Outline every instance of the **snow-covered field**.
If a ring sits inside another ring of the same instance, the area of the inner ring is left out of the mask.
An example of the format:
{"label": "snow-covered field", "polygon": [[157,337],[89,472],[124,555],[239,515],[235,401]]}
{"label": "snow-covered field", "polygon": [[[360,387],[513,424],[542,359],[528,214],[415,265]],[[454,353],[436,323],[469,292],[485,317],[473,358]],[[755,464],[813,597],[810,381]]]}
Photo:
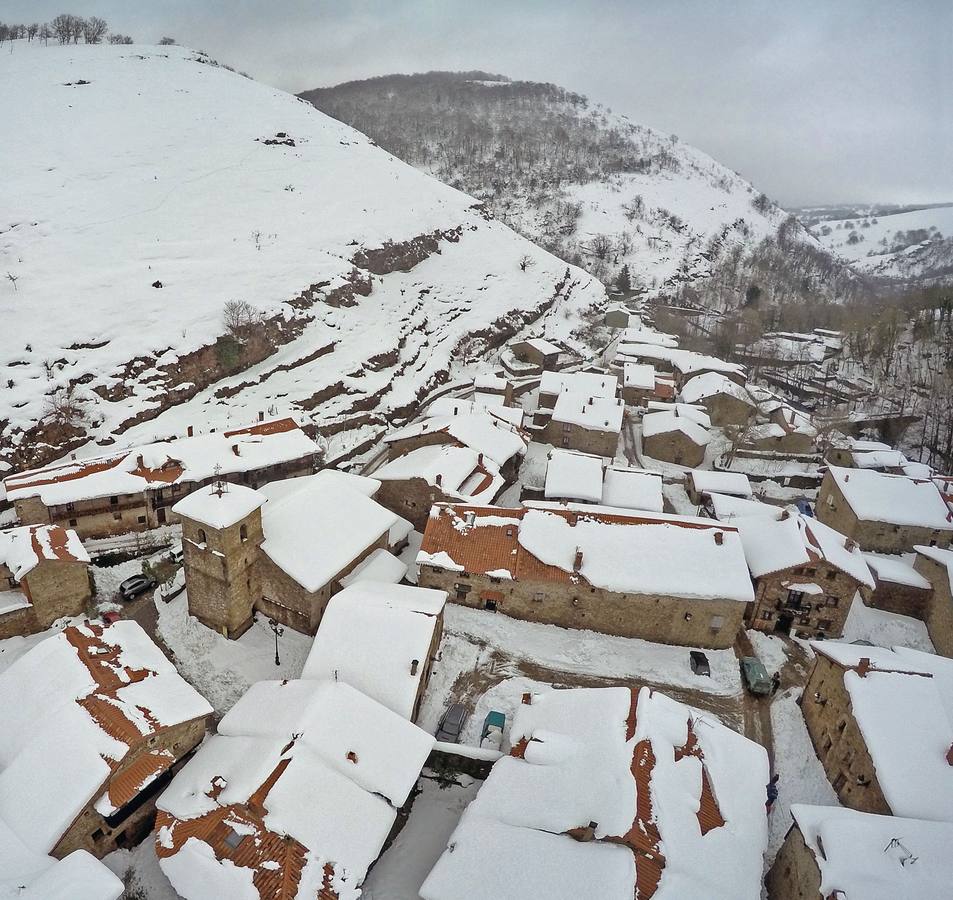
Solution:
{"label": "snow-covered field", "polygon": [[[453,353],[460,340],[513,310],[541,311],[568,266],[473,208],[473,199],[396,160],[363,136],[294,97],[211,65],[186,48],[135,46],[43,46],[21,43],[0,55],[4,139],[0,144],[0,167],[16,191],[8,192],[0,234],[0,270],[18,277],[0,286],[0,313],[6,325],[0,367],[10,381],[1,418],[11,419],[0,445],[43,417],[46,395],[80,378],[91,435],[104,438],[130,417],[167,400],[168,379],[161,369],[226,332],[221,318],[226,300],[244,300],[263,313],[297,320],[305,330],[265,362],[214,388],[251,384],[227,399],[208,391],[124,437],[128,441],[253,420],[258,410],[301,411],[297,403],[341,381],[344,387],[313,413],[320,422],[340,417],[368,395],[382,411],[405,405],[434,374],[462,363]],[[372,293],[353,306],[331,307],[320,299],[346,281],[358,251],[438,231],[454,234],[411,271],[369,277]],[[580,270],[569,270],[573,309],[603,299],[604,288]],[[551,330],[567,334],[578,322],[571,313],[552,317]],[[298,312],[288,303],[313,285],[315,303]],[[93,392],[122,387],[132,395],[111,403]],[[365,369],[368,359],[392,352],[398,361]],[[124,364],[141,356],[145,361],[135,374],[125,373]],[[535,262],[523,272],[518,262],[524,253]],[[333,345],[333,352],[311,360],[317,349]]]}

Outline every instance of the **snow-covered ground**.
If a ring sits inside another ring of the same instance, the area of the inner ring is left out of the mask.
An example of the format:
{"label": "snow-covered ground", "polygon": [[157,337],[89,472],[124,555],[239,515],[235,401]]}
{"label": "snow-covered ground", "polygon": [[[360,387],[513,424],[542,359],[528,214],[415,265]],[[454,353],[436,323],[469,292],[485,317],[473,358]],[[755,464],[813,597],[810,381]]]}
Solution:
{"label": "snow-covered ground", "polygon": [[257,615],[254,625],[237,640],[228,640],[188,615],[187,592],[168,602],[155,601],[158,612],[158,633],[175,656],[178,670],[212,705],[219,716],[228,711],[254,682],[269,679],[291,679],[299,677],[313,639],[290,628],[284,628],[282,635],[278,638],[280,665],[275,665],[275,636],[266,619]]}
{"label": "snow-covered ground", "polygon": [[935,651],[924,623],[917,619],[880,610],[866,606],[859,597],[855,595],[845,626],[843,637],[844,641],[866,640],[883,647],[902,646],[931,653]]}
{"label": "snow-covered ground", "polygon": [[[207,63],[188,48],[137,46],[44,46],[22,42],[0,55],[0,78],[9,88],[0,98],[4,128],[0,166],[11,185],[0,230],[0,269],[17,277],[0,288],[0,313],[6,325],[0,361],[13,383],[5,392],[6,441],[42,417],[46,394],[80,378],[92,436],[110,436],[125,419],[167,400],[169,378],[159,370],[224,333],[223,304],[244,299],[260,312],[298,320],[304,331],[264,362],[123,436],[126,442],[183,433],[189,423],[206,428],[252,421],[260,410],[301,412],[296,403],[342,381],[343,389],[313,412],[321,422],[345,415],[357,400],[372,394],[380,410],[404,406],[435,373],[463,364],[454,351],[461,339],[515,309],[538,313],[552,298],[568,266],[472,207],[474,200],[402,163],[357,132],[290,95]],[[346,282],[358,251],[437,232],[452,233],[433,254],[410,271],[368,277],[372,294],[351,306],[331,307],[321,299]],[[566,337],[579,321],[573,311],[605,298],[604,288],[584,272],[570,268],[572,302],[546,325]],[[92,391],[129,387],[133,395],[110,403]],[[313,286],[315,304],[297,311],[288,303]],[[366,369],[368,359],[393,352],[398,362]],[[132,376],[124,365],[138,356],[146,360]],[[221,386],[238,389],[230,399],[214,396]],[[524,254],[535,262],[524,270],[518,264]],[[334,349],[312,360],[321,347]]]}

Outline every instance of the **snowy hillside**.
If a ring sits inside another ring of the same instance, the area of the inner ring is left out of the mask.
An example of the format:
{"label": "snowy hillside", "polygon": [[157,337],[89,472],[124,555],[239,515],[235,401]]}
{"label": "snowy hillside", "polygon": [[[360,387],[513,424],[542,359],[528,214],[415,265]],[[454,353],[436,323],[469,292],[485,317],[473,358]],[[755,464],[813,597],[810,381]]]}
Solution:
{"label": "snowy hillside", "polygon": [[[93,436],[103,444],[121,432],[123,441],[252,420],[259,410],[291,413],[343,431],[378,420],[413,403],[425,388],[460,373],[463,345],[477,368],[491,365],[484,351],[551,309],[552,335],[568,337],[579,310],[605,298],[601,285],[488,218],[472,198],[427,177],[297,98],[217,67],[206,57],[179,47],[111,46],[42,46],[21,42],[0,56],[0,109],[4,126],[0,167],[8,184],[0,230],[3,403],[0,407],[0,466],[48,458]],[[250,304],[228,334],[222,311],[229,300]],[[524,271],[518,262],[526,254],[535,262]]]}
{"label": "snowy hillside", "polygon": [[900,279],[953,277],[953,204],[884,214],[862,214],[849,218],[817,221],[811,229],[825,247],[841,256],[858,269],[872,275]]}
{"label": "snowy hillside", "polygon": [[[434,73],[380,77],[302,93],[319,108],[361,129],[401,158],[485,201],[497,216],[543,246],[608,281],[626,264],[643,288],[666,293],[711,274],[720,262],[774,237],[788,215],[736,173],[673,136],[661,134],[554,85],[512,81],[483,73]],[[797,223],[794,236],[815,251],[820,245]]]}

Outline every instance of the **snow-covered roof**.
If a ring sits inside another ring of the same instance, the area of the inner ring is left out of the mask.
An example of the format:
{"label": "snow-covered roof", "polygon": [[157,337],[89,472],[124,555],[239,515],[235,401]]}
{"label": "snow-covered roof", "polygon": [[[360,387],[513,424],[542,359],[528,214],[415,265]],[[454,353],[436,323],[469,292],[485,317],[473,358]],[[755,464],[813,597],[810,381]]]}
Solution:
{"label": "snow-covered roof", "polygon": [[747,476],[743,473],[695,469],[687,473],[697,492],[702,493],[730,495],[742,498],[748,498],[752,496],[752,489]]}
{"label": "snow-covered roof", "polygon": [[953,822],[953,768],[946,757],[953,745],[953,660],[904,647],[885,648],[824,641],[810,643],[815,652],[828,658],[845,668],[844,685],[850,697],[850,706],[874,765],[877,780],[893,815]]}
{"label": "snow-covered roof", "polygon": [[775,423],[762,423],[750,427],[745,430],[743,434],[744,440],[748,442],[773,438],[778,439],[785,437],[788,432],[779,424]]}
{"label": "snow-covered roof", "polygon": [[[599,688],[559,690],[533,697],[517,709],[511,732],[512,752],[498,761],[449,839],[449,845],[419,891],[423,900],[497,900],[502,897],[572,900],[581,897],[627,900],[640,895],[660,900],[683,900],[688,897],[734,900],[759,895],[767,830],[762,803],[769,768],[765,750],[717,721],[649,689]],[[591,824],[592,841],[573,840]]]}
{"label": "snow-covered roof", "polygon": [[242,485],[230,485],[224,482],[206,486],[188,495],[173,506],[172,511],[176,514],[216,529],[222,529],[232,526],[243,519],[266,502],[264,495],[253,489]]}
{"label": "snow-covered roof", "polygon": [[787,433],[794,433],[803,434],[813,438],[817,436],[817,430],[809,415],[788,405],[783,405],[774,411],[773,415],[781,420],[780,424]]}
{"label": "snow-covered roof", "polygon": [[644,390],[654,390],[656,375],[654,366],[652,364],[640,363],[632,363],[626,362],[623,366],[623,386]]}
{"label": "snow-covered roof", "polygon": [[898,584],[924,589],[930,589],[930,582],[914,569],[912,564],[903,556],[864,552],[864,557],[869,567],[875,575],[878,582],[886,582]]}
{"label": "snow-covered roof", "polygon": [[505,391],[509,384],[508,380],[504,377],[492,374],[481,374],[474,377],[473,385],[476,391]]}
{"label": "snow-covered roof", "polygon": [[736,519],[752,517],[765,517],[778,520],[785,511],[780,507],[771,505],[757,500],[740,498],[722,494],[715,493],[710,495],[710,499],[715,517],[718,521],[731,522]]}
{"label": "snow-covered roof", "polygon": [[874,588],[874,581],[863,554],[853,541],[814,518],[789,514],[787,518],[769,522],[760,517],[748,517],[735,523],[741,535],[744,551],[752,577],[756,578],[795,567],[811,567],[820,562],[826,562],[855,579],[858,583]]}
{"label": "snow-covered roof", "polygon": [[630,325],[621,331],[620,346],[626,344],[647,344],[673,348],[677,346],[678,342],[677,336],[671,334],[660,332],[640,324],[638,325]]}
{"label": "snow-covered roof", "polygon": [[647,404],[648,412],[672,412],[690,419],[706,428],[710,428],[712,424],[710,416],[703,406],[676,402],[669,402],[657,400],[650,400]]}
{"label": "snow-covered roof", "polygon": [[27,525],[0,532],[0,566],[6,566],[15,580],[19,581],[26,576],[42,561],[78,561],[88,563],[90,559],[81,541],[75,531],[54,525]]}
{"label": "snow-covered roof", "polygon": [[118,900],[124,890],[123,882],[102,863],[85,850],[76,850],[60,860],[29,849],[0,818],[0,900]]}
{"label": "snow-covered roof", "polygon": [[302,672],[302,678],[329,681],[342,680],[405,718],[411,719],[433,640],[447,596],[444,591],[363,580],[339,592],[329,602]]}
{"label": "snow-covered roof", "polygon": [[914,550],[923,556],[941,565],[946,567],[949,579],[950,588],[953,589],[953,550],[931,546],[915,545]]}
{"label": "snow-covered roof", "polygon": [[101,814],[109,816],[137,796],[143,787],[177,761],[167,750],[142,756],[150,764],[134,772],[135,782],[117,772],[132,749],[139,751],[158,730],[212,714],[212,707],[186,682],[136,622],[125,619],[106,627],[89,623],[69,628],[38,643],[0,674],[0,708],[3,712],[3,726],[0,730],[0,817],[32,852],[48,854],[83,809],[93,800]]}
{"label": "snow-covered roof", "polygon": [[340,579],[340,584],[344,587],[366,581],[381,582],[396,584],[404,578],[408,567],[388,550],[383,548],[377,548],[347,575]]}
{"label": "snow-covered roof", "polygon": [[528,339],[523,339],[513,342],[510,346],[516,346],[520,344],[526,344],[544,355],[558,354],[562,352],[561,348],[551,342],[541,338],[530,338]]}
{"label": "snow-covered roof", "polygon": [[463,399],[447,396],[438,398],[431,403],[426,412],[428,417],[445,417],[474,414],[482,412],[518,428],[522,427],[524,415],[522,408],[504,405],[502,397],[497,394],[475,393],[471,399]]}
{"label": "snow-covered roof", "polygon": [[610,465],[605,470],[601,502],[603,506],[634,510],[643,510],[661,513],[664,509],[661,474],[644,470],[620,466]]}
{"label": "snow-covered roof", "polygon": [[853,451],[852,456],[853,467],[864,469],[876,469],[901,468],[905,466],[908,461],[902,452],[895,450],[876,450],[863,452]]}
{"label": "snow-covered roof", "polygon": [[891,524],[917,526],[944,531],[953,531],[953,514],[934,483],[929,480],[912,479],[903,475],[887,474],[869,470],[828,466],[828,472],[858,519],[866,521],[878,521]]}
{"label": "snow-covered roof", "polygon": [[467,447],[452,445],[427,445],[413,450],[386,463],[374,472],[374,477],[382,481],[400,481],[418,478],[439,489],[446,495],[472,499],[476,502],[490,502],[505,484],[498,467],[492,460],[477,451]]}
{"label": "snow-covered roof", "polygon": [[603,468],[601,458],[593,455],[560,449],[554,449],[550,452],[546,473],[544,496],[549,499],[574,499],[596,503],[601,502],[603,491]]}
{"label": "snow-covered roof", "polygon": [[740,374],[745,374],[745,366],[728,362],[715,357],[684,350],[678,350],[672,361],[677,370],[686,375],[693,373],[707,371]]}
{"label": "snow-covered roof", "polygon": [[455,441],[486,456],[500,467],[517,454],[524,453],[528,442],[515,427],[495,416],[485,412],[447,416],[432,416],[392,432],[384,438],[385,443],[390,444],[405,440],[433,434],[446,434],[448,442]]}
{"label": "snow-covered roof", "polygon": [[687,403],[698,403],[719,394],[726,395],[755,407],[752,399],[745,388],[718,372],[705,372],[689,379],[683,386],[680,393],[680,399]]}
{"label": "snow-covered roof", "polygon": [[903,474],[907,475],[908,477],[922,479],[930,479],[933,474],[933,470],[931,466],[925,463],[915,461],[905,460],[901,466]]}
{"label": "snow-covered roof", "polygon": [[567,392],[584,394],[588,397],[599,398],[615,398],[618,388],[618,379],[615,375],[589,372],[554,372],[544,371],[541,376],[539,394],[557,395]]}
{"label": "snow-covered roof", "polygon": [[318,447],[301,429],[292,418],[264,422],[245,428],[176,439],[149,444],[107,455],[60,463],[6,477],[4,481],[10,501],[37,495],[48,506],[107,496],[129,494],[176,484],[201,482],[212,478],[217,474],[225,475],[255,470],[308,457],[318,451]]}
{"label": "snow-covered roof", "polygon": [[643,437],[651,437],[656,435],[677,432],[681,432],[694,443],[700,446],[706,446],[710,440],[710,436],[706,428],[687,416],[679,414],[673,410],[647,413],[642,420],[642,431]]}
{"label": "snow-covered roof", "polygon": [[567,391],[559,394],[552,412],[552,420],[556,422],[574,424],[589,430],[610,433],[617,433],[621,431],[625,408],[623,400],[612,397],[593,396],[588,394]]}
{"label": "snow-covered roof", "polygon": [[218,734],[207,740],[158,800],[156,849],[161,867],[184,900],[205,900],[210,894],[257,900],[276,896],[304,900],[328,889],[340,900],[357,900],[367,869],[376,859],[433,746],[434,739],[413,724],[342,681],[263,681],[252,686],[219,723]]}
{"label": "snow-covered roof", "polygon": [[262,526],[265,539],[260,548],[274,563],[307,591],[315,592],[352,564],[393,527],[399,518],[366,494],[363,482],[353,483],[346,474],[326,469],[313,476],[272,483],[258,490],[268,500],[262,508]]}
{"label": "snow-covered roof", "polygon": [[948,895],[953,879],[953,823],[876,815],[845,808],[791,804],[791,814],[816,862],[820,875],[820,896],[849,900],[899,900],[903,898],[938,900]]}
{"label": "snow-covered roof", "polygon": [[511,509],[438,504],[432,508],[417,562],[451,570],[482,574],[504,572],[514,580],[585,583],[611,591],[699,599],[754,600],[740,538],[736,530],[708,520],[597,508]]}

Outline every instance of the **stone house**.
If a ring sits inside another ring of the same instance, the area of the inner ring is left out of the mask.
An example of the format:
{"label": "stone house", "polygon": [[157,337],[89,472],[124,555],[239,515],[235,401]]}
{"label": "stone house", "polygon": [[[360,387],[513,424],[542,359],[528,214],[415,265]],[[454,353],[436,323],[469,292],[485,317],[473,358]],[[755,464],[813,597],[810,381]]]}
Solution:
{"label": "stone house", "polygon": [[702,405],[709,414],[712,423],[718,426],[731,425],[744,425],[756,414],[756,406],[747,390],[723,374],[714,372],[693,376],[681,387],[680,398],[684,403]]}
{"label": "stone house", "polygon": [[302,671],[302,678],[345,682],[404,718],[416,721],[442,637],[445,592],[412,586],[363,581],[348,586],[331,598]]}
{"label": "stone house", "polygon": [[648,401],[658,399],[656,370],[653,365],[648,363],[625,363],[622,367],[622,397],[626,405],[637,406],[645,405]]}
{"label": "stone house", "polygon": [[925,622],[931,641],[938,654],[953,658],[953,550],[922,546],[916,546],[915,572],[929,582],[931,587],[930,599],[924,616],[918,616]]}
{"label": "stone house", "polygon": [[256,611],[302,633],[315,634],[330,597],[341,588],[341,581],[377,550],[395,548],[405,541],[410,525],[372,499],[380,482],[325,469],[317,475],[276,483],[254,490],[240,486],[209,485],[179,502],[173,510],[182,522],[184,561],[190,613],[208,627],[231,639],[240,636],[252,624]]}
{"label": "stone house", "polygon": [[88,569],[89,557],[75,532],[52,525],[29,525],[0,532],[0,639],[30,634],[45,630],[61,617],[81,615],[85,610],[92,593]]}
{"label": "stone house", "polygon": [[743,499],[751,498],[753,493],[749,478],[743,473],[720,470],[711,470],[693,469],[686,473],[685,480],[685,490],[691,502],[697,505],[701,505],[713,495],[731,496]]}
{"label": "stone house", "polygon": [[832,465],[843,467],[854,467],[854,453],[883,452],[892,450],[888,444],[881,442],[855,438],[835,431],[830,438],[824,454],[825,461]]}
{"label": "stone house", "polygon": [[953,536],[953,514],[934,483],[927,479],[918,479],[860,469],[848,469],[830,466],[824,476],[819,491],[816,506],[817,518],[855,540],[863,550],[885,553],[898,553],[910,551],[917,545],[948,547]]}
{"label": "stone house", "polygon": [[630,322],[631,314],[627,307],[621,304],[616,304],[607,308],[604,314],[604,323],[607,327],[620,329],[627,328]]}
{"label": "stone house", "polygon": [[871,884],[877,897],[939,899],[946,895],[953,880],[953,856],[948,852],[953,843],[953,827],[950,823],[875,815],[837,807],[794,804],[790,807],[793,823],[765,880],[769,900],[852,900],[872,897]]}
{"label": "stone house", "polygon": [[758,630],[818,639],[841,636],[855,594],[860,591],[863,596],[874,589],[874,581],[863,555],[853,541],[814,519],[801,515],[791,515],[786,510],[778,521],[760,517],[744,519],[737,523],[749,569],[755,585],[755,602],[748,618],[749,625]]}
{"label": "stone house", "polygon": [[707,429],[691,418],[681,414],[677,408],[671,411],[650,412],[642,418],[642,450],[645,455],[655,459],[674,463],[692,468],[698,467],[704,461],[705,451],[710,439]]}
{"label": "stone house", "polygon": [[219,479],[256,488],[271,481],[312,473],[318,447],[291,418],[260,422],[247,428],[194,436],[190,427],[188,437],[155,443],[105,456],[71,461],[13,475],[3,479],[8,499],[12,501],[21,524],[54,524],[73,529],[82,537],[100,537],[154,528],[168,523],[170,507],[194,490]]}
{"label": "stone house", "polygon": [[5,721],[0,738],[0,787],[4,809],[23,812],[5,820],[26,846],[61,859],[80,849],[100,858],[114,850],[136,846],[153,828],[156,796],[204,736],[213,709],[181,676],[136,622],[127,619],[107,626],[90,623],[70,627],[34,646],[0,675],[0,703]]}
{"label": "stone house", "polygon": [[921,574],[901,556],[893,556],[869,553],[865,553],[865,558],[874,577],[875,585],[874,589],[865,600],[866,605],[892,613],[911,617],[926,621],[933,596],[933,589],[929,580]]}
{"label": "stone house", "polygon": [[407,520],[419,531],[423,531],[431,508],[435,503],[468,500],[480,503],[491,503],[505,489],[507,482],[496,463],[483,453],[457,443],[422,446],[390,460],[372,474],[382,484],[375,498],[381,505]]}
{"label": "stone house", "polygon": [[624,400],[611,397],[600,397],[567,391],[559,394],[548,420],[541,427],[535,424],[539,416],[537,412],[532,430],[534,440],[560,447],[611,458],[615,456],[625,414]]}
{"label": "stone house", "polygon": [[827,641],[811,643],[817,657],[800,700],[808,733],[841,804],[865,812],[953,822],[953,726],[947,700],[953,690],[953,660],[903,647],[891,649]]}
{"label": "stone house", "polygon": [[601,509],[551,507],[519,509],[440,504],[429,517],[418,559],[418,584],[447,591],[452,602],[543,623],[665,643],[720,648],[731,646],[753,594],[738,530],[708,521],[654,513],[611,514]]}
{"label": "stone house", "polygon": [[491,396],[503,397],[503,406],[511,406],[513,399],[513,385],[506,377],[492,374],[483,374],[475,377],[473,382],[474,396],[481,399],[486,400]]}
{"label": "stone house", "polygon": [[745,367],[739,364],[728,362],[715,357],[681,349],[674,352],[673,365],[676,383],[679,390],[683,389],[689,380],[699,375],[711,373],[720,374],[742,387],[747,384],[747,376]]}
{"label": "stone house", "polygon": [[619,389],[617,376],[606,372],[544,372],[541,377],[538,392],[538,408],[534,418],[534,424],[543,424],[549,411],[554,409],[560,396],[566,393],[579,394],[594,398],[615,399]]}
{"label": "stone house", "polygon": [[554,448],[549,452],[543,495],[546,501],[557,501],[561,503],[590,503],[612,508],[639,510],[662,513],[664,505],[661,474],[632,467],[610,464],[601,456]]}
{"label": "stone house", "polygon": [[542,338],[533,338],[515,342],[508,346],[512,354],[519,361],[535,367],[537,373],[546,370],[554,370],[557,365],[559,356],[562,351],[560,347]]}
{"label": "stone house", "polygon": [[155,849],[160,866],[179,896],[192,900],[221,897],[245,900],[334,900],[359,897],[366,874],[406,819],[411,795],[434,745],[434,737],[343,681],[302,679],[261,681],[253,685],[219,722],[217,734],[207,740],[159,799]]}
{"label": "stone house", "polygon": [[756,450],[775,452],[781,454],[808,454],[813,450],[814,440],[810,435],[802,431],[790,430],[775,422],[769,422],[749,426],[743,430],[740,443],[744,447]]}

